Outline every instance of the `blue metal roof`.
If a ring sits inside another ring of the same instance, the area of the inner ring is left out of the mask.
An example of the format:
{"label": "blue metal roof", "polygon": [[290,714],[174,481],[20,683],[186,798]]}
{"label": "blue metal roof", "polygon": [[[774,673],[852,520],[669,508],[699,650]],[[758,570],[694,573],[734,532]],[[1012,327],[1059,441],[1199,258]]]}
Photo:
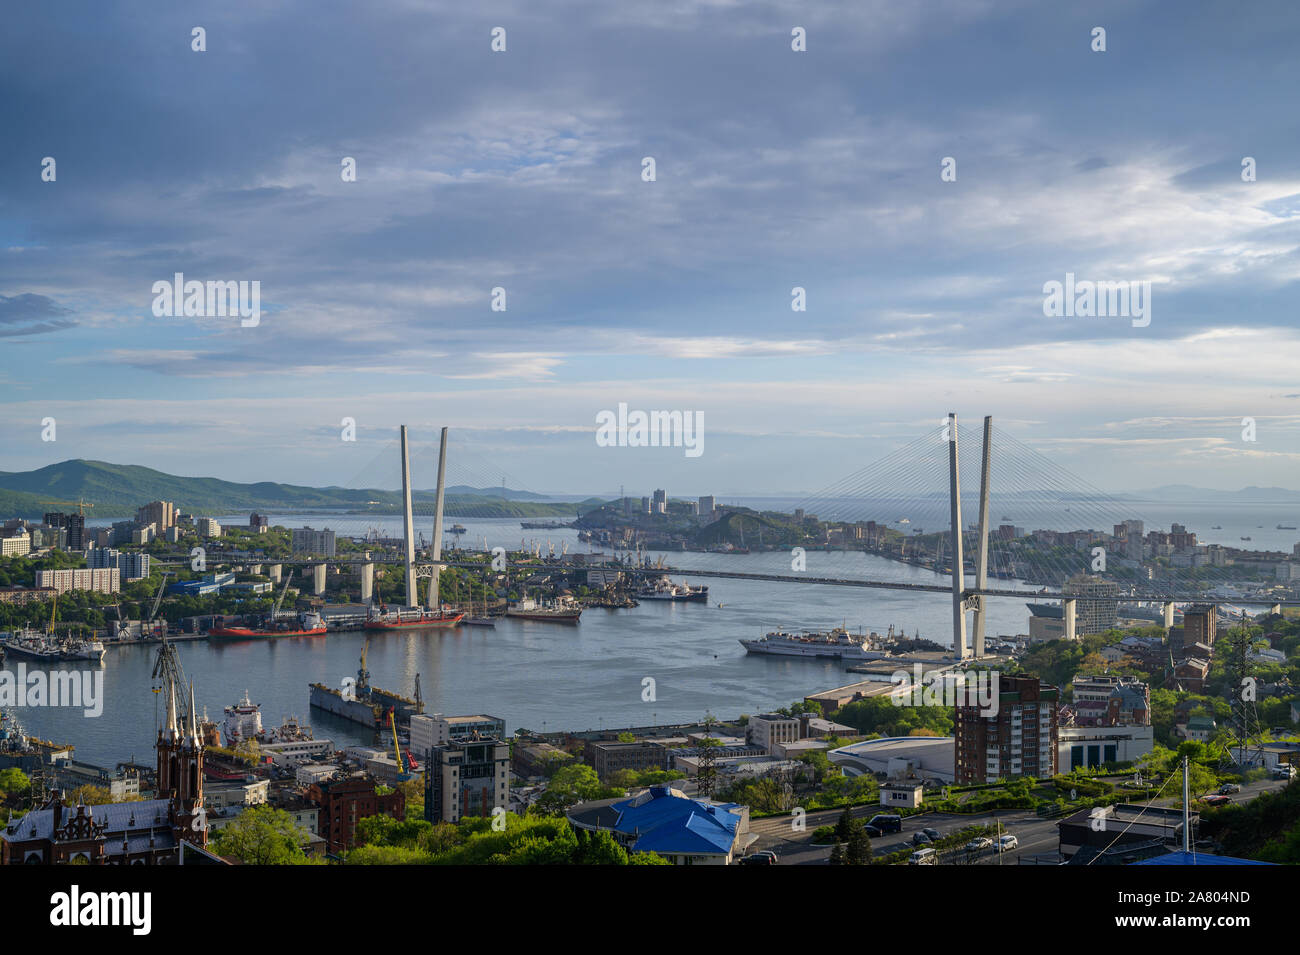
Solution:
{"label": "blue metal roof", "polygon": [[638,836],[633,846],[634,851],[653,851],[669,854],[727,854],[733,846],[740,819],[739,806],[735,804],[710,803],[675,794],[668,786],[655,786],[635,797],[613,804],[612,808],[620,815],[614,829],[621,833]]}
{"label": "blue metal roof", "polygon": [[1179,851],[1132,863],[1136,865],[1187,865],[1194,866],[1217,865],[1274,865],[1274,863],[1263,862],[1215,855],[1190,853]]}

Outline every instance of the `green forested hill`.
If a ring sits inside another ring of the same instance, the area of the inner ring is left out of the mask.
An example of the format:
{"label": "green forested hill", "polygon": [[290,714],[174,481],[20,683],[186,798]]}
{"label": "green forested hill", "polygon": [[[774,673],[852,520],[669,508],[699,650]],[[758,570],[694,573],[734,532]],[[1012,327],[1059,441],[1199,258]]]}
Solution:
{"label": "green forested hill", "polygon": [[[87,517],[131,515],[141,505],[154,500],[171,501],[188,513],[213,514],[244,510],[302,510],[325,509],[384,512],[400,508],[401,492],[372,489],[318,488],[270,482],[243,484],[213,478],[176,476],[145,467],[84,460],[69,460],[28,472],[0,472],[0,515],[36,515],[59,508],[47,502],[84,500],[96,506]],[[445,499],[445,513],[450,517],[570,517],[592,506],[585,501],[581,504],[501,499],[499,490],[456,487]],[[415,492],[416,508],[428,510],[435,500],[432,492]]]}

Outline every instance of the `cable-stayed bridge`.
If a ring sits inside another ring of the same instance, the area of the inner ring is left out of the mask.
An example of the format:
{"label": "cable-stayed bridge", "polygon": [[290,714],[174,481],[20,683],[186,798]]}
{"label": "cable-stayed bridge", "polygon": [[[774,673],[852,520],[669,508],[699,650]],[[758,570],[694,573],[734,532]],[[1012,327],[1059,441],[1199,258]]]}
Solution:
{"label": "cable-stayed bridge", "polygon": [[[679,575],[801,585],[824,585],[944,594],[953,606],[953,645],[961,657],[984,657],[987,599],[1061,601],[1065,636],[1076,636],[1076,611],[1126,603],[1149,603],[1161,606],[1166,627],[1172,625],[1175,603],[1191,603],[1270,607],[1300,606],[1300,599],[1269,595],[1262,586],[1247,594],[1225,587],[1229,580],[1239,580],[1254,558],[1228,556],[1231,549],[1197,544],[1194,532],[1174,523],[1168,532],[1154,529],[1135,512],[1136,502],[1121,501],[1090,487],[1046,457],[993,427],[988,417],[978,433],[960,426],[954,413],[938,427],[876,462],[793,504],[797,515],[835,525],[839,544],[934,572],[935,581],[817,575],[802,569],[788,573],[657,565],[622,559],[613,566],[630,575]],[[480,497],[482,512],[497,516],[522,483],[469,454],[449,464],[447,428],[441,429],[434,492],[415,495],[411,479],[411,446],[405,426],[399,436],[403,523],[402,554],[324,558],[307,556],[261,561],[273,565],[314,566],[318,592],[323,590],[326,565],[361,564],[363,599],[370,599],[374,564],[404,564],[408,605],[419,606],[418,579],[430,579],[428,606],[438,607],[437,568],[486,569],[485,556],[455,549],[443,559],[444,517],[449,467],[455,492],[504,485],[499,498]],[[391,450],[384,450],[351,485],[390,486]],[[773,528],[760,512],[723,508],[745,535]],[[417,545],[416,515],[433,519],[428,547]],[[476,517],[473,497],[459,494],[456,516]],[[563,566],[561,562],[530,554],[525,560],[530,567]],[[1270,555],[1259,555],[1256,577],[1271,572]],[[803,562],[816,560],[811,545]]]}

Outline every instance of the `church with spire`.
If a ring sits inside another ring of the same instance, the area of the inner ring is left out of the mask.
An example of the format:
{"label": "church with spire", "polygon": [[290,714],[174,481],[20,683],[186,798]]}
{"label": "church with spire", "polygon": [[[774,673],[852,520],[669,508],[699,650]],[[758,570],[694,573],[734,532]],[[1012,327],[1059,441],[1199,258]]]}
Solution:
{"label": "church with spire", "polygon": [[184,685],[174,646],[163,642],[155,672],[163,677],[160,691],[166,695],[166,715],[156,737],[157,783],[155,799],[89,806],[66,803],[63,791],[55,789],[43,806],[9,822],[0,832],[0,865],[89,863],[93,864],[177,864],[180,860],[183,845],[205,849],[209,835],[203,798],[203,741],[198,729],[192,682],[188,687],[188,704],[183,713],[177,697]]}

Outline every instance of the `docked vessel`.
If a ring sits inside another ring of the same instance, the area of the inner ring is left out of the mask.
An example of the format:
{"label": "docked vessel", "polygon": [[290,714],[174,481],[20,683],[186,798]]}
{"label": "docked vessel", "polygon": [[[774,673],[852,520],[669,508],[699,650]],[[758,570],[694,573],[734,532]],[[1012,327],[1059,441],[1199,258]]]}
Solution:
{"label": "docked vessel", "polygon": [[707,586],[692,587],[684,581],[680,585],[673,583],[669,577],[663,576],[641,588],[635,596],[640,600],[653,600],[683,602],[700,602],[707,603],[709,590]]}
{"label": "docked vessel", "polygon": [[263,731],[259,704],[252,703],[246,689],[242,700],[235,704],[224,707],[225,720],[222,729],[222,740],[227,747],[234,749],[241,741],[257,739]]}
{"label": "docked vessel", "polygon": [[866,635],[849,633],[845,628],[836,628],[828,632],[806,631],[773,631],[758,639],[743,639],[739,641],[748,653],[861,661],[879,659],[885,656],[883,652],[870,649],[870,640]]}
{"label": "docked vessel", "polygon": [[508,607],[505,616],[517,619],[563,623],[578,623],[582,610],[572,599],[567,597],[561,597],[545,604],[540,604],[531,598],[525,598]]}
{"label": "docked vessel", "polygon": [[571,526],[565,522],[557,521],[522,521],[520,525],[522,529],[559,529]]}
{"label": "docked vessel", "polygon": [[419,673],[415,677],[415,699],[371,686],[369,681],[370,675],[366,666],[370,637],[366,635],[356,679],[348,679],[343,687],[337,688],[318,683],[310,683],[310,705],[365,726],[378,729],[386,725],[389,712],[393,714],[397,723],[409,723],[411,715],[423,714],[424,705],[420,691]]}
{"label": "docked vessel", "polygon": [[221,737],[225,746],[234,749],[243,741],[255,741],[262,743],[287,742],[309,740],[313,738],[310,726],[300,723],[297,716],[286,717],[279,728],[268,730],[263,727],[259,704],[252,702],[247,689],[242,699],[233,705],[224,707],[225,720],[221,728]]}
{"label": "docked vessel", "polygon": [[25,630],[7,634],[0,642],[7,653],[17,658],[42,662],[57,662],[62,659],[58,646],[46,639],[45,635],[37,631]]}
{"label": "docked vessel", "polygon": [[437,611],[429,610],[419,607],[399,607],[389,608],[381,605],[377,610],[373,608],[364,625],[365,630],[386,630],[447,627],[453,626],[461,622],[465,616],[464,612],[456,611],[443,607]]}
{"label": "docked vessel", "polygon": [[60,659],[65,660],[86,660],[102,664],[106,652],[104,644],[97,640],[85,640],[74,638],[67,638],[57,645]]}
{"label": "docked vessel", "polygon": [[293,617],[261,622],[250,626],[224,624],[210,628],[207,635],[211,638],[222,640],[236,640],[270,638],[293,636],[318,636],[327,633],[327,626],[321,616],[315,613],[301,613]]}

